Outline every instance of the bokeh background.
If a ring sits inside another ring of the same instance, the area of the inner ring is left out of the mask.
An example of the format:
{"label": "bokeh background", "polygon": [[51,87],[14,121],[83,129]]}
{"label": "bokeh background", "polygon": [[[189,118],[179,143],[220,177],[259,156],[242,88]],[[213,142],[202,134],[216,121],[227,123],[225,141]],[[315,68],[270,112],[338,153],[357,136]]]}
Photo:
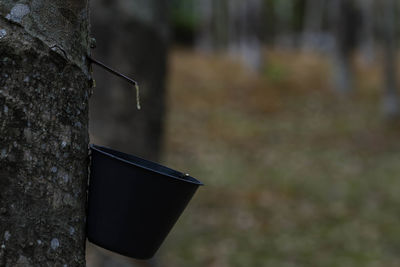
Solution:
{"label": "bokeh background", "polygon": [[191,174],[206,184],[197,193],[154,259],[149,261],[136,261],[108,252],[88,243],[87,256],[88,266],[146,266],[189,267],[265,266],[278,267],[310,266],[337,267],[400,266],[400,124],[398,51],[400,2],[395,0],[92,0],[92,33],[97,42],[93,57],[137,80],[140,84],[142,110],[136,110],[135,91],[128,83],[94,66],[96,85],[90,104],[91,142],[134,154]]}

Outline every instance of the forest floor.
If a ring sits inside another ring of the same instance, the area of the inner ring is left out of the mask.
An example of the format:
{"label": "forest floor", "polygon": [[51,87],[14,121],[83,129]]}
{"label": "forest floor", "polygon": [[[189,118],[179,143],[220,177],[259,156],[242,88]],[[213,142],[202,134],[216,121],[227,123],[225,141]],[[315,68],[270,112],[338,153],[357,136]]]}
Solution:
{"label": "forest floor", "polygon": [[355,74],[354,91],[348,95],[336,95],[331,87],[329,60],[322,56],[284,51],[265,52],[265,66],[258,75],[246,70],[238,63],[219,55],[204,55],[181,49],[174,49],[170,59],[168,111],[163,162],[176,169],[188,172],[206,184],[201,187],[169,236],[161,250],[160,262],[166,267],[183,267],[268,266],[275,267],[298,266],[339,267],[400,266],[400,138],[399,122],[384,120],[381,110],[382,91],[380,61],[366,67],[359,59],[354,61]]}

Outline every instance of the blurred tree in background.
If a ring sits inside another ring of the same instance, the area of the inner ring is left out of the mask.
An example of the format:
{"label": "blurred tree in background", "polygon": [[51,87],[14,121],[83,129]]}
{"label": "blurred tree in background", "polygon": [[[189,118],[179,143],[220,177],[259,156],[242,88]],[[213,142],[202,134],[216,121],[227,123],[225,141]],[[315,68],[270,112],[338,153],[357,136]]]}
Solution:
{"label": "blurred tree in background", "polygon": [[384,0],[383,3],[383,10],[382,15],[383,19],[381,27],[383,35],[384,51],[384,89],[383,106],[383,110],[386,116],[390,118],[395,118],[400,115],[400,111],[397,87],[396,70],[396,48],[397,44],[396,35],[396,18],[398,11],[396,13],[396,7],[398,7],[395,0]]}
{"label": "blurred tree in background", "polygon": [[95,93],[91,100],[92,108],[90,114],[90,128],[94,138],[102,140],[103,144],[153,160],[158,160],[160,156],[160,149],[163,132],[163,120],[165,112],[165,87],[168,39],[168,1],[111,1],[104,0],[100,1],[93,1],[92,16],[92,34],[96,39],[97,48],[93,52],[94,57],[134,79],[139,82],[142,110],[136,110],[135,89],[126,82],[100,69],[95,69],[94,76],[96,83]]}

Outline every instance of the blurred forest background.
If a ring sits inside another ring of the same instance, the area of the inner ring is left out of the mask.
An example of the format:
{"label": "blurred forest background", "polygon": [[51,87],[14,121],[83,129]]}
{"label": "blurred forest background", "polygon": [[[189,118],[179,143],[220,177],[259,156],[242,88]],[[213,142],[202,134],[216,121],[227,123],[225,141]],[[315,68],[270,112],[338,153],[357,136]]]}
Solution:
{"label": "blurred forest background", "polygon": [[91,142],[104,145],[143,157],[189,173],[204,183],[154,259],[150,261],[133,261],[88,244],[88,266],[160,266],[173,267],[280,266],[341,266],[400,266],[400,138],[398,86],[399,65],[400,0],[92,0],[92,33],[98,44],[92,55],[97,59],[137,80],[141,87],[142,110],[136,111],[135,90],[128,84],[94,66],[96,85],[91,101]]}

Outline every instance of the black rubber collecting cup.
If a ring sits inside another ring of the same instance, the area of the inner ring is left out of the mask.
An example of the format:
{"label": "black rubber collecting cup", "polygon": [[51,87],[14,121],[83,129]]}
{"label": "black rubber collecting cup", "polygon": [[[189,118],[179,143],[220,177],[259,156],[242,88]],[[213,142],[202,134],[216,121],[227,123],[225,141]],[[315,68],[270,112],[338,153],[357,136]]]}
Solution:
{"label": "black rubber collecting cup", "polygon": [[151,258],[156,252],[198,188],[202,183],[194,178],[161,165],[134,156],[96,145],[91,145],[91,166],[88,201],[87,234],[88,240],[102,247],[126,256],[141,259]]}

